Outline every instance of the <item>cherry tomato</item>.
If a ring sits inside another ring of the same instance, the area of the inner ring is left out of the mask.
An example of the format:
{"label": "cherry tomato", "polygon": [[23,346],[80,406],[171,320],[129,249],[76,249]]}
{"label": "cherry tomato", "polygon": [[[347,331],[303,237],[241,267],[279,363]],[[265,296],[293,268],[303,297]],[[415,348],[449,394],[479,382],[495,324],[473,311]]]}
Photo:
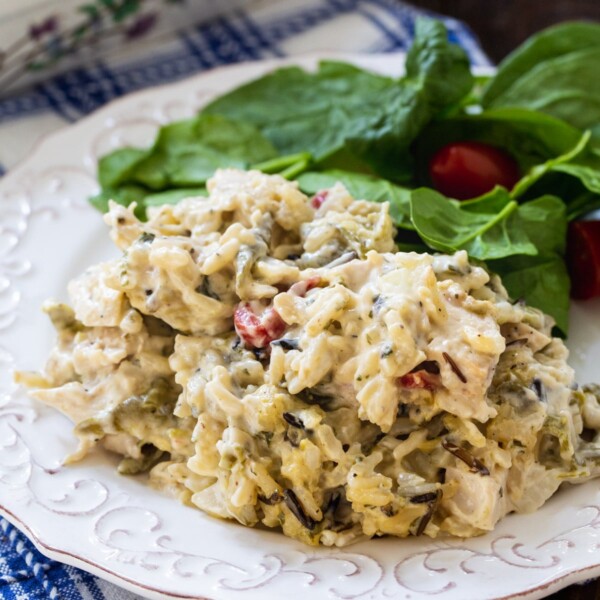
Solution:
{"label": "cherry tomato", "polygon": [[512,157],[504,151],[484,143],[469,141],[451,143],[438,150],[432,158],[429,165],[429,172],[434,188],[447,196],[461,200],[477,197],[490,191],[498,184],[510,190],[520,178],[520,170],[518,165]]}
{"label": "cherry tomato", "polygon": [[574,221],[569,224],[567,240],[567,264],[571,280],[571,296],[576,299],[589,299],[600,295],[600,220],[593,221]]}
{"label": "cherry tomato", "polygon": [[236,308],[234,312],[234,324],[236,332],[248,347],[253,348],[265,348],[274,340],[280,338],[283,334],[286,328],[286,324],[274,308],[271,307],[265,308],[256,302],[242,302]]}

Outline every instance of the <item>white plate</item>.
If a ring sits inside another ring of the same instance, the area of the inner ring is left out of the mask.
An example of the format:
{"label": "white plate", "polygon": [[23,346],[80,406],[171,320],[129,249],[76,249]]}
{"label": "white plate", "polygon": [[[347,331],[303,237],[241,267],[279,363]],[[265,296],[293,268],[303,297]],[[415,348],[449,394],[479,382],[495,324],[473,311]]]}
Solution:
{"label": "white plate", "polygon": [[[39,306],[46,297],[64,298],[67,281],[93,262],[115,255],[100,216],[86,204],[86,197],[97,190],[95,167],[98,156],[124,144],[149,145],[159,124],[191,115],[209,99],[282,63],[271,61],[222,68],[173,85],[138,93],[116,102],[43,141],[25,162],[6,176],[0,184],[0,513],[26,533],[43,553],[99,575],[150,598],[272,599],[329,598],[334,599],[437,598],[458,600],[509,597],[538,598],[571,583],[600,574],[600,484],[596,482],[563,490],[536,514],[507,517],[490,535],[471,540],[383,539],[361,543],[344,550],[312,549],[278,534],[216,520],[147,488],[142,480],[116,475],[114,459],[101,453],[73,467],[61,468],[61,459],[75,447],[71,424],[56,412],[32,402],[11,383],[12,368],[37,369],[43,364],[54,335]],[[600,379],[600,303],[590,303],[573,309],[572,361],[582,382]],[[383,72],[398,75],[403,63],[401,56],[342,56],[346,60]],[[311,56],[287,60],[311,68],[319,57]]]}

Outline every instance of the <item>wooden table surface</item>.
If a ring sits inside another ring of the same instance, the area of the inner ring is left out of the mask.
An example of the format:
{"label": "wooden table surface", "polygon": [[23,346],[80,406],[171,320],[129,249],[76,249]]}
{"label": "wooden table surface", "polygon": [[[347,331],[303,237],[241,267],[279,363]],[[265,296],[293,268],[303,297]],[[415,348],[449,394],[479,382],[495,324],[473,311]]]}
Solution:
{"label": "wooden table surface", "polygon": [[[498,62],[533,33],[553,24],[572,19],[583,19],[600,21],[600,0],[420,0],[411,0],[415,4],[448,15],[458,18],[469,24],[478,36],[485,51],[493,61]],[[600,580],[595,580],[584,585],[572,585],[548,597],[552,600],[600,600]]]}
{"label": "wooden table surface", "polygon": [[469,24],[478,36],[485,51],[492,60],[498,62],[514,48],[534,33],[553,24],[572,19],[583,19],[600,21],[600,0],[410,0],[413,4],[458,18]]}

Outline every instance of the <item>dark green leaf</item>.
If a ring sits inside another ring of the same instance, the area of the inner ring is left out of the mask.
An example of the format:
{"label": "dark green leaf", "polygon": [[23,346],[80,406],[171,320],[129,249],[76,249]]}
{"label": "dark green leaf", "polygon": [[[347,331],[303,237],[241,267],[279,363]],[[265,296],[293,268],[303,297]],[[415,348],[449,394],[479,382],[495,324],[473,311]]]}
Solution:
{"label": "dark green leaf", "polygon": [[516,198],[526,199],[550,192],[560,197],[567,204],[568,216],[570,220],[600,207],[600,154],[597,148],[590,141],[590,132],[582,135],[578,143],[569,151],[532,168],[517,184],[511,194]]}
{"label": "dark green leaf", "polygon": [[526,75],[539,64],[547,60],[584,49],[600,45],[600,28],[597,24],[584,22],[570,22],[551,27],[531,37],[513,52],[501,63],[495,76],[489,83],[485,91],[483,100],[485,105],[489,105],[499,96],[514,84],[517,80]]}
{"label": "dark green leaf", "polygon": [[563,255],[565,250],[567,221],[566,223],[566,208],[564,202],[554,195],[546,195],[520,206],[519,211],[521,219],[520,224],[522,229],[536,247],[540,255],[555,252]]}
{"label": "dark green leaf", "polygon": [[518,106],[547,113],[563,120],[579,128],[584,129],[597,124],[600,119],[600,81],[597,75],[597,66],[600,59],[600,48],[594,48],[550,60],[537,67],[525,78],[518,81],[500,97],[496,99],[492,106]]}
{"label": "dark green leaf", "polygon": [[205,112],[222,114],[237,120],[253,123],[273,142],[282,153],[311,152],[319,160],[341,148],[347,139],[356,136],[370,128],[382,115],[381,101],[390,98],[398,92],[398,85],[395,80],[369,73],[346,63],[323,62],[316,73],[308,73],[297,67],[283,68],[243,86],[220,98],[205,108]]}
{"label": "dark green leaf", "polygon": [[450,253],[462,249],[467,251],[471,257],[482,260],[495,259],[518,254],[536,255],[537,251],[536,247],[527,236],[522,225],[523,211],[503,188],[497,188],[489,194],[464,206],[459,202],[451,200],[428,188],[422,188],[412,192],[411,203],[411,215],[413,223],[419,235],[431,248]]}
{"label": "dark green leaf", "polygon": [[254,163],[264,161],[275,156],[276,152],[272,145],[251,125],[235,122],[217,115],[202,115],[195,118],[178,122],[162,127],[154,145],[146,157],[139,161],[130,173],[131,179],[154,190],[163,190],[173,187],[190,187],[204,184],[217,168],[230,167],[245,168]]}
{"label": "dark green leaf", "polygon": [[520,206],[522,220],[521,225],[524,232],[539,251],[537,256],[514,256],[498,260],[489,261],[488,266],[500,275],[507,290],[513,299],[524,298],[528,304],[542,310],[554,318],[559,328],[566,334],[568,329],[568,315],[570,282],[563,257],[565,248],[567,222],[565,205],[560,199],[553,196],[546,196]]}
{"label": "dark green leaf", "polygon": [[316,73],[308,73],[296,67],[284,68],[243,86],[218,99],[204,109],[206,113],[225,115],[236,120],[254,124],[284,154],[309,151],[319,164],[340,154],[349,155],[365,170],[369,168],[390,179],[408,179],[412,176],[406,149],[425,124],[439,112],[461,100],[473,85],[467,58],[461,49],[448,43],[446,31],[441,23],[434,21],[420,21],[417,26],[415,42],[407,58],[407,76],[400,80],[380,76],[345,63],[323,62]]}
{"label": "dark green leaf", "polygon": [[104,213],[108,211],[108,206],[109,200],[114,200],[115,202],[124,206],[128,206],[135,201],[138,204],[135,212],[137,216],[141,218],[145,215],[144,199],[148,193],[147,189],[141,186],[127,184],[129,185],[123,185],[117,188],[105,188],[98,194],[90,198],[89,201],[95,208]]}
{"label": "dark green leaf", "polygon": [[145,197],[151,197],[150,203],[162,203],[151,193],[171,190],[175,188],[200,189],[217,168],[226,167],[248,168],[252,164],[272,159],[276,154],[274,147],[251,125],[236,123],[223,117],[214,115],[203,115],[162,127],[152,148],[145,150],[130,148],[118,149],[99,160],[98,177],[104,191],[91,202],[95,207],[105,212],[109,198],[126,205],[132,201],[138,202],[138,213],[143,214]]}
{"label": "dark green leaf", "polygon": [[597,75],[597,66],[600,59],[600,25],[589,23],[567,23],[546,30],[531,38],[506,59],[499,67],[497,75],[490,83],[483,96],[483,106],[488,107],[513,106],[539,110],[563,119],[573,125],[583,129],[597,125],[600,121],[600,81]]}
{"label": "dark green leaf", "polygon": [[193,197],[207,196],[207,190],[203,186],[198,188],[181,188],[150,194],[144,198],[144,203],[145,207],[149,207],[160,206],[166,204],[176,204],[183,199]]}
{"label": "dark green leaf", "polygon": [[553,167],[553,170],[570,175],[576,178],[590,191],[596,194],[600,194],[600,155],[596,149],[588,148],[570,160],[560,162]]}
{"label": "dark green leaf", "polygon": [[558,328],[566,335],[568,331],[569,315],[569,299],[570,281],[563,258],[556,254],[531,257],[516,256],[488,263],[489,267],[501,276],[504,285],[511,296],[515,299],[522,298],[531,306],[539,309],[553,317]]}
{"label": "dark green leaf", "polygon": [[418,19],[416,23],[415,37],[406,59],[406,80],[412,83],[419,92],[421,102],[427,104],[429,109],[434,111],[440,111],[462,100],[471,89],[475,81],[471,73],[468,57],[462,48],[448,42],[448,34],[441,22],[431,19]]}
{"label": "dark green leaf", "polygon": [[220,167],[244,168],[246,166],[244,161],[199,146],[192,151],[180,153],[154,151],[137,165],[132,174],[134,180],[154,190],[163,190],[175,187],[182,187],[200,185],[206,182],[209,177]]}
{"label": "dark green leaf", "polygon": [[98,171],[98,180],[103,188],[113,188],[130,179],[132,170],[140,160],[148,154],[149,151],[135,148],[121,148],[101,158],[99,162]]}

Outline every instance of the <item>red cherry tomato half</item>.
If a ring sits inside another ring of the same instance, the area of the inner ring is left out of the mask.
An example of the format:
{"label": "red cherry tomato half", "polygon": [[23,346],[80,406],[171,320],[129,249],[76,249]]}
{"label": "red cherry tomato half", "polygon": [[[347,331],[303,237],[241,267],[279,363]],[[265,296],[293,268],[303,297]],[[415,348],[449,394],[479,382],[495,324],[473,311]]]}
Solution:
{"label": "red cherry tomato half", "polygon": [[567,264],[571,280],[571,296],[576,299],[589,299],[600,295],[600,221],[574,221],[569,224],[567,240]]}
{"label": "red cherry tomato half", "polygon": [[429,165],[429,172],[434,188],[447,196],[461,200],[474,198],[490,191],[498,184],[510,190],[520,178],[520,170],[516,161],[507,153],[499,149],[484,143],[470,141],[450,143],[438,150],[432,158]]}

